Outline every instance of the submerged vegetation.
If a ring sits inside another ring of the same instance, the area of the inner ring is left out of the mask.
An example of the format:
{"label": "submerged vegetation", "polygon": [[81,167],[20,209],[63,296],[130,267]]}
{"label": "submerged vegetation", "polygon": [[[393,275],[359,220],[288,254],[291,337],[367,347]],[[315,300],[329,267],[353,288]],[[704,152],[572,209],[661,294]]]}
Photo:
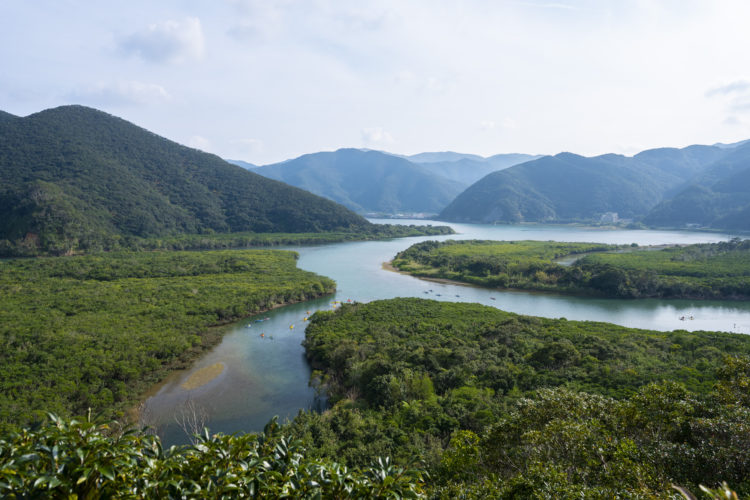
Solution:
{"label": "submerged vegetation", "polygon": [[[493,288],[513,288],[583,294],[622,298],[652,297],[667,298],[724,299],[750,299],[750,240],[735,240],[711,244],[698,244],[654,250],[601,244],[524,241],[499,242],[495,241],[429,241],[416,244],[396,255],[392,263],[397,269],[419,277],[450,279]],[[579,258],[568,265],[562,265],[556,260],[581,254]]]}
{"label": "submerged vegetation", "polygon": [[42,419],[48,410],[63,416],[84,414],[88,409],[110,416],[134,403],[137,396],[172,369],[179,367],[218,340],[220,332],[214,327],[283,304],[317,297],[335,291],[333,280],[297,269],[295,252],[263,250],[229,251],[113,253],[85,256],[6,260],[0,263],[0,429],[16,428]]}
{"label": "submerged vegetation", "polygon": [[399,462],[416,455],[424,458],[433,494],[448,498],[460,495],[505,498],[671,498],[671,482],[698,491],[698,483],[716,485],[724,479],[744,494],[750,493],[750,427],[750,401],[745,390],[750,379],[750,337],[712,332],[651,332],[607,324],[521,316],[474,304],[445,303],[416,299],[396,299],[345,306],[336,312],[316,313],[306,333],[306,349],[318,382],[327,388],[333,407],[323,414],[300,414],[291,427],[319,456],[340,458],[351,465],[366,465],[374,456],[391,455]]}

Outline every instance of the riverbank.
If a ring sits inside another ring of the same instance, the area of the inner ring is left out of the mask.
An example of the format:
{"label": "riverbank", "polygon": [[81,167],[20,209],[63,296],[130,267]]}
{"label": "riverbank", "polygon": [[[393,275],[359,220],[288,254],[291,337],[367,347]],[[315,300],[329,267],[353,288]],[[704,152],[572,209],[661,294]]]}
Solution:
{"label": "riverbank", "polygon": [[0,280],[0,342],[5,346],[0,365],[0,429],[13,429],[43,419],[49,410],[63,416],[84,415],[90,410],[106,418],[121,418],[156,384],[173,372],[187,368],[222,340],[226,327],[243,318],[279,307],[331,294],[337,287],[333,280],[296,268],[297,253],[276,250],[242,250],[234,251],[117,253],[91,256],[21,259],[4,262]]}
{"label": "riverbank", "polygon": [[[197,389],[214,380],[200,375],[201,384],[196,385],[191,381],[192,374],[185,378],[188,373],[195,369],[196,363],[203,359],[219,345],[223,342],[225,335],[235,329],[237,324],[248,318],[266,314],[279,309],[320,299],[331,296],[337,291],[334,289],[316,296],[310,296],[302,300],[294,300],[276,303],[269,307],[254,311],[246,315],[219,325],[212,325],[207,328],[205,338],[209,340],[197,348],[192,348],[185,352],[183,357],[177,360],[160,374],[151,379],[145,380],[137,398],[133,400],[124,414],[128,423],[136,425],[142,425],[148,423],[143,421],[141,414],[148,399],[156,395],[166,386],[178,382],[181,388],[188,391]],[[198,368],[194,373],[200,372],[203,368]],[[207,366],[213,366],[220,363],[215,363]],[[186,387],[182,386],[187,383]]]}

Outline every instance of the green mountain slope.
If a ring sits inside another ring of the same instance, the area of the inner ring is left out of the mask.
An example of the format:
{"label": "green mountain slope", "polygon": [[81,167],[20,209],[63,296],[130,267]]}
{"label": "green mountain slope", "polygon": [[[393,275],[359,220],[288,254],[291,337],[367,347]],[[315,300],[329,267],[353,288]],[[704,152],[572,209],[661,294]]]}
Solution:
{"label": "green mountain slope", "polygon": [[0,120],[0,243],[6,249],[21,245],[33,250],[61,253],[105,247],[130,236],[147,237],[186,233],[269,232],[309,232],[370,227],[367,221],[341,206],[306,192],[246,171],[215,156],[179,145],[123,120],[96,110],[80,106],[64,106],[21,118],[5,114]]}
{"label": "green mountain slope", "polygon": [[729,230],[750,230],[750,144],[741,143],[738,147],[729,150],[729,153],[691,180],[689,184],[672,198],[657,205],[643,220],[647,224],[660,227],[681,227],[693,225]]}
{"label": "green mountain slope", "polygon": [[482,222],[504,222],[543,221],[550,222],[595,221],[606,212],[617,212],[621,218],[640,218],[670,193],[685,185],[686,181],[711,163],[730,153],[717,147],[703,146],[692,146],[681,150],[668,148],[646,151],[632,158],[611,154],[589,158],[569,153],[563,153],[520,164],[488,175],[471,186],[454,200],[438,217],[444,220]]}
{"label": "green mountain slope", "polygon": [[355,211],[392,213],[403,212],[423,212],[436,213],[443,209],[468,184],[458,184],[433,173],[427,168],[396,156],[376,151],[366,151],[355,149],[341,149],[334,152],[323,152],[305,155],[293,160],[261,167],[253,171],[270,178],[282,181],[336,201]]}

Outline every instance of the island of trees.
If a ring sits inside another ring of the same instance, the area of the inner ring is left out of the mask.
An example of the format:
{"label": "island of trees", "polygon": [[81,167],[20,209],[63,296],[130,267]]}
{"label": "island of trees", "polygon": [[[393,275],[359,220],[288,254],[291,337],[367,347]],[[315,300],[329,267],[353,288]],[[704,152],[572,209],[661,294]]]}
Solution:
{"label": "island of trees", "polygon": [[658,332],[621,327],[609,324],[522,316],[475,304],[439,302],[419,299],[395,299],[345,306],[334,312],[316,313],[306,333],[306,352],[317,373],[317,380],[326,387],[333,407],[323,414],[301,414],[291,428],[319,454],[358,465],[368,463],[372,456],[391,455],[401,464],[418,455],[430,475],[429,489],[433,496],[451,498],[673,498],[672,483],[698,492],[698,484],[715,485],[726,480],[743,494],[750,494],[750,430],[747,425],[750,414],[750,339],[746,335],[706,332]]}
{"label": "island of trees", "polygon": [[671,247],[658,250],[616,245],[527,241],[452,241],[441,242],[429,241],[416,244],[396,255],[392,263],[398,270],[422,277],[453,280],[488,287],[536,290],[620,298],[647,298],[737,299],[744,300],[750,299],[750,240],[734,239],[726,242]]}

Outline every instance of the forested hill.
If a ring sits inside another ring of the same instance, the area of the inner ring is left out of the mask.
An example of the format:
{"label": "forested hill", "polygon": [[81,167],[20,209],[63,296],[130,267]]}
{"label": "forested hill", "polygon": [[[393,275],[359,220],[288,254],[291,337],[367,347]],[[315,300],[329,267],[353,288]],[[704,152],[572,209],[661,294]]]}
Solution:
{"label": "forested hill", "polygon": [[657,205],[645,218],[645,223],[654,226],[678,227],[688,225],[706,226],[721,229],[750,231],[750,143],[745,142],[734,148],[725,156],[704,171],[672,198]]}
{"label": "forested hill", "polygon": [[258,168],[254,171],[273,179],[279,180],[331,199],[359,212],[380,212],[384,213],[411,212],[437,213],[465,188],[467,184],[458,184],[432,172],[427,168],[396,156],[376,151],[366,151],[355,149],[341,149],[333,152],[322,152],[305,155],[295,159]]}
{"label": "forested hill", "polygon": [[6,254],[21,246],[27,249],[57,253],[104,248],[122,238],[160,236],[186,233],[271,232],[313,232],[331,230],[361,230],[372,226],[369,222],[338,204],[293,187],[252,173],[212,155],[177,144],[109,114],[81,106],[63,106],[20,118],[4,113],[0,114],[0,245]]}
{"label": "forested hill", "polygon": [[568,153],[545,157],[490,174],[477,182],[456,198],[439,216],[444,220],[486,222],[546,221],[550,222],[597,221],[605,212],[617,212],[620,218],[641,219],[659,202],[677,193],[690,180],[735,150],[715,146],[691,146],[683,149],[665,148],[645,151],[633,157],[610,154],[590,158]]}

